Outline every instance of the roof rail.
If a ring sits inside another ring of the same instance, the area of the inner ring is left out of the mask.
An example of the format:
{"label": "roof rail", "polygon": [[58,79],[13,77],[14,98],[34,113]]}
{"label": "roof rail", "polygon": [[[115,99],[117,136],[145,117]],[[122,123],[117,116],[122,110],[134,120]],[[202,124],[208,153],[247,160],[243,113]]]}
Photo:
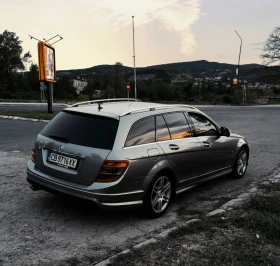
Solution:
{"label": "roof rail", "polygon": [[140,102],[140,100],[132,98],[129,98],[129,100],[126,98],[116,98],[114,99],[108,99],[94,100],[82,102],[76,103],[72,105],[68,106],[71,107],[76,107],[81,105],[92,104],[99,104],[99,105],[103,103],[110,102],[114,102],[131,101]]}
{"label": "roof rail", "polygon": [[177,107],[181,107],[190,108],[196,110],[198,110],[199,109],[193,106],[187,105],[183,105],[175,104],[173,105],[169,105],[153,106],[141,108],[135,109],[121,114],[120,116],[124,116],[134,113],[144,111],[153,111],[157,109],[164,109]]}

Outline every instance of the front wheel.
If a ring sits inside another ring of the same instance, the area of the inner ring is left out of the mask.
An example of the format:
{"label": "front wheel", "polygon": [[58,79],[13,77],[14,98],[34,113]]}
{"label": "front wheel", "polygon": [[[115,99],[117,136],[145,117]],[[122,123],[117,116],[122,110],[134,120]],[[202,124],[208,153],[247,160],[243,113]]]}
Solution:
{"label": "front wheel", "polygon": [[241,148],[237,156],[233,169],[233,178],[238,179],[243,177],[247,169],[248,163],[248,152],[245,148]]}
{"label": "front wheel", "polygon": [[172,185],[171,181],[169,177],[164,175],[160,175],[155,178],[147,192],[144,199],[144,206],[146,214],[151,217],[154,218],[159,217],[165,213],[170,203],[172,194]]}

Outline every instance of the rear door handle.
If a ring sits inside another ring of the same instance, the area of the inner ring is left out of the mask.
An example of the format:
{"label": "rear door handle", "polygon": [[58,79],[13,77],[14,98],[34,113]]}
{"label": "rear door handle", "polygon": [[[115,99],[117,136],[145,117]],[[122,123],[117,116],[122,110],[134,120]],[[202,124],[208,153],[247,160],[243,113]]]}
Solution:
{"label": "rear door handle", "polygon": [[179,146],[175,144],[170,144],[169,146],[171,150],[179,150]]}
{"label": "rear door handle", "polygon": [[206,147],[211,147],[211,144],[208,142],[203,142],[203,145]]}

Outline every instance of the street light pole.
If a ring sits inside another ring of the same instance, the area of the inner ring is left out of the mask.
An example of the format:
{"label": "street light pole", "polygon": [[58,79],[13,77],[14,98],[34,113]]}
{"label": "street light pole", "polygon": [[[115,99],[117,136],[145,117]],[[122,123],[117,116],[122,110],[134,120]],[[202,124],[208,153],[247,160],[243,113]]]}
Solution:
{"label": "street light pole", "polygon": [[135,90],[135,98],[137,98],[137,94],[136,81],[136,74],[135,59],[136,59],[135,56],[135,47],[134,32],[134,16],[132,16],[132,20],[133,34],[133,50],[134,66],[134,74]]}
{"label": "street light pole", "polygon": [[[237,34],[241,41],[240,46],[239,58],[238,62],[237,75],[237,84],[239,88],[239,74],[240,70],[239,72],[240,66],[241,51],[242,49],[242,39],[236,30],[235,29],[236,34]],[[244,91],[243,93],[243,105],[244,103]]]}

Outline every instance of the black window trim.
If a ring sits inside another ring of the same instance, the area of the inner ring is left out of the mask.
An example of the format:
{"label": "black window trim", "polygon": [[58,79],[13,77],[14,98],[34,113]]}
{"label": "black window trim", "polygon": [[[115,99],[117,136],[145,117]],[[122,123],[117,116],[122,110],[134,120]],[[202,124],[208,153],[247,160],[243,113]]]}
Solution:
{"label": "black window trim", "polygon": [[161,113],[163,114],[159,114],[155,115],[155,119],[156,129],[155,128],[156,136],[156,142],[162,142],[162,141],[158,141],[158,136],[157,125],[157,121],[156,117],[159,116],[161,116],[163,119],[165,123],[167,129],[169,133],[170,139],[168,140],[164,140],[164,141],[168,141],[172,140],[171,134],[168,126],[166,121],[164,117],[165,114],[171,114],[169,113]]}
{"label": "black window trim", "polygon": [[[123,147],[123,149],[129,149],[127,148],[137,147],[142,145],[146,145],[154,143],[156,143],[156,120],[155,116],[157,115],[152,115],[148,116],[142,117],[133,121],[130,126],[127,132],[126,136],[124,140]],[[155,118],[154,119],[155,133],[154,140],[153,142],[141,144],[129,146],[125,146],[128,136],[134,124],[141,120],[146,119],[151,117]]]}

